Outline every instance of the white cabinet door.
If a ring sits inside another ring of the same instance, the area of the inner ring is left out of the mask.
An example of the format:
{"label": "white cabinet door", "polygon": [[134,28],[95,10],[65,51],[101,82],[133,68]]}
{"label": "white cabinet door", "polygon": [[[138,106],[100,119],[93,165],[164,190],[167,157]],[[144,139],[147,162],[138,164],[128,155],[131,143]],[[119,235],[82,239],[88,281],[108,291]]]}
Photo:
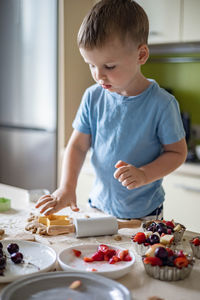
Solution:
{"label": "white cabinet door", "polygon": [[183,15],[183,26],[182,37],[182,41],[186,42],[193,41],[200,41],[200,0],[184,0]]}
{"label": "white cabinet door", "polygon": [[162,43],[167,43],[176,42],[180,41],[180,28],[181,0],[136,0],[144,9],[148,15],[150,26],[149,40],[149,44]]}
{"label": "white cabinet door", "polygon": [[187,229],[196,232],[200,232],[200,178],[195,178],[173,174],[169,174],[171,175],[166,176],[163,182],[163,185],[166,193],[164,205],[164,217],[167,221],[173,219],[178,222],[186,226]]}

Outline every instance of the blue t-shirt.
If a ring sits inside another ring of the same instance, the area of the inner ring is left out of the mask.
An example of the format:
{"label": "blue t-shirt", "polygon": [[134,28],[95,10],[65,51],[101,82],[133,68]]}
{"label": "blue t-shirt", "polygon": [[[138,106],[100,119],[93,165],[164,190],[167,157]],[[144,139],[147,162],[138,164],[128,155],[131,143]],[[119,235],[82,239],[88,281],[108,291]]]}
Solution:
{"label": "blue t-shirt", "polygon": [[84,94],[77,114],[73,123],[73,127],[80,132],[91,135],[91,162],[94,168],[95,174],[95,181],[90,196],[92,204],[102,211],[120,218],[139,218],[147,215],[164,202],[164,192],[161,179],[133,190],[129,190],[116,180],[113,175],[116,170],[114,167],[117,161],[121,160],[133,165],[136,167],[140,167],[153,161],[162,153],[163,149],[162,145],[174,143],[182,139],[185,135],[177,101],[173,96],[159,86],[156,82],[151,80],[151,82],[147,89],[137,96],[126,97],[104,89],[100,85],[96,84],[87,89]]}

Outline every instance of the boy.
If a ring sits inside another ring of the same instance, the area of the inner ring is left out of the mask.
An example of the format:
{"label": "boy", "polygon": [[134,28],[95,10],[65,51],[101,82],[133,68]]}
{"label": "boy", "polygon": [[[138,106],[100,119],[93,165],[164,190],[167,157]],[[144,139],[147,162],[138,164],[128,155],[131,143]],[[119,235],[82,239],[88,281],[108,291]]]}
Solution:
{"label": "boy", "polygon": [[147,216],[162,215],[162,206],[164,199],[164,192],[162,186],[162,178],[174,170],[185,161],[187,150],[184,131],[177,102],[174,97],[159,87],[157,83],[144,77],[140,70],[141,65],[145,64],[149,55],[147,43],[148,35],[148,19],[143,9],[136,2],[129,0],[103,0],[96,4],[85,18],[80,28],[78,36],[78,44],[82,57],[89,65],[92,76],[97,83],[86,90],[77,114],[73,124],[74,130],[65,151],[60,187],[51,195],[41,197],[35,207],[41,207],[40,212],[48,215],[56,212],[65,207],[70,206],[73,211],[78,211],[75,192],[79,173],[87,152],[91,148],[92,153],[91,160],[96,176],[93,188],[90,194],[90,202],[92,206],[119,218],[142,218]]}

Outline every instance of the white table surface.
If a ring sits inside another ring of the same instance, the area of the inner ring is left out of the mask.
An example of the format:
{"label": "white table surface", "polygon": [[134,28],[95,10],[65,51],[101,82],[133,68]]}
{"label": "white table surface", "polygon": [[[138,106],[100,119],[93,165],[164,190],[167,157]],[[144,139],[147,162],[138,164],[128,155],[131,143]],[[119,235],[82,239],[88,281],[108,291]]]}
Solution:
{"label": "white table surface", "polygon": [[[36,235],[34,235],[37,242],[43,243],[53,248],[57,253],[68,246],[89,243],[102,243],[116,245],[132,250],[136,257],[136,262],[134,263],[132,271],[123,277],[117,280],[131,291],[132,299],[135,300],[147,300],[154,295],[165,300],[200,300],[200,260],[196,260],[195,265],[189,277],[183,280],[175,282],[163,282],[152,278],[147,275],[144,269],[140,256],[136,254],[131,242],[131,236],[138,231],[142,231],[141,227],[136,229],[123,229],[119,230],[119,234],[122,238],[121,241],[116,241],[113,236],[106,236],[87,238],[76,238],[74,234],[62,235],[51,237]],[[24,228],[31,211],[32,212],[38,214],[39,212],[34,207],[34,203],[29,203],[27,191],[22,189],[0,184],[0,197],[7,197],[11,199],[11,210],[0,214],[0,228],[6,229],[4,239],[15,238],[27,239],[27,233]],[[102,215],[89,208],[82,207],[79,213],[72,212],[68,207],[59,213],[74,216],[85,216],[86,214],[92,217]],[[184,239],[181,246],[178,246],[190,254],[191,251],[188,242],[196,233],[186,231],[184,235]],[[5,284],[0,284],[0,292],[7,285]]]}

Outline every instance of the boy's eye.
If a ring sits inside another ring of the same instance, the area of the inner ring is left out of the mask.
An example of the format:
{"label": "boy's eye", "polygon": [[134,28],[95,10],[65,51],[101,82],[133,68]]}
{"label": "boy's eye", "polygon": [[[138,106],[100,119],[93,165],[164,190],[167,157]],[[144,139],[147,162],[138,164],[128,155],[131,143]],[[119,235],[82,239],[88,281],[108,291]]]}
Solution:
{"label": "boy's eye", "polygon": [[109,66],[105,65],[105,68],[109,70],[111,70],[115,68],[117,66]]}

